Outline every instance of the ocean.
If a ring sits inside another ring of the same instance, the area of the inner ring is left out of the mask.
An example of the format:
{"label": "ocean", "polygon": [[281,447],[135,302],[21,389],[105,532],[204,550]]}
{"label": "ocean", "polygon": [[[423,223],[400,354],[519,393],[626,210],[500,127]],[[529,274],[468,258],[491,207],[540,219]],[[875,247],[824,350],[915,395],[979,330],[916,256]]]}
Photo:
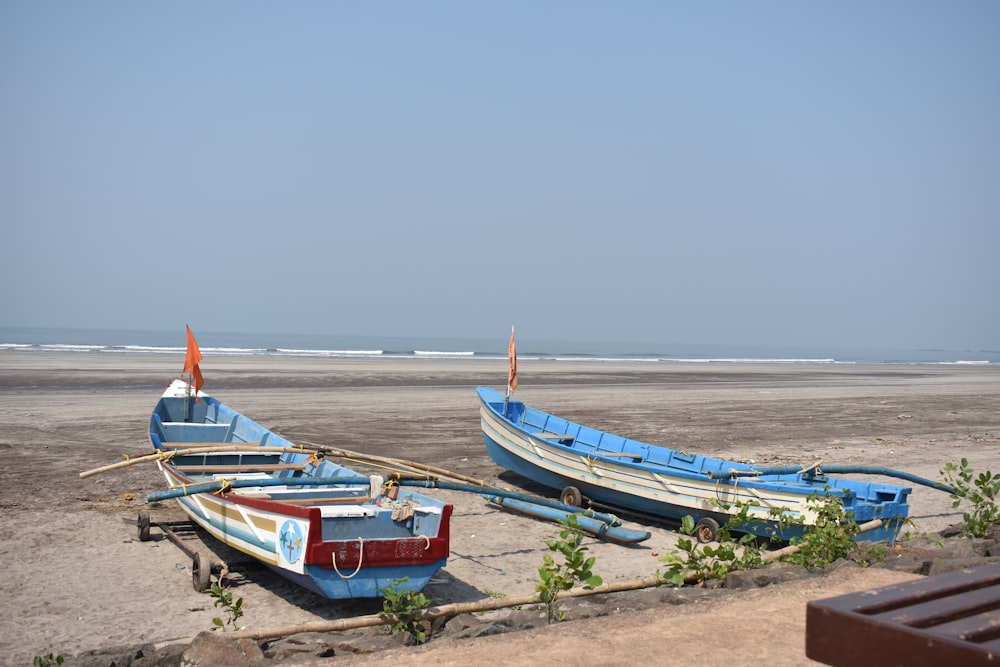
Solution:
{"label": "ocean", "polygon": [[[542,359],[568,362],[579,361],[633,361],[639,363],[703,363],[710,364],[755,363],[823,364],[963,364],[990,365],[1000,364],[1000,350],[873,349],[785,347],[659,343],[639,343],[536,340],[518,337],[517,342],[518,360]],[[206,358],[214,356],[258,356],[481,359],[506,358],[509,333],[504,333],[494,339],[437,338],[205,332],[194,331],[201,351]],[[186,331],[146,331],[0,327],[0,353],[26,353],[52,351],[86,354],[185,354]]]}

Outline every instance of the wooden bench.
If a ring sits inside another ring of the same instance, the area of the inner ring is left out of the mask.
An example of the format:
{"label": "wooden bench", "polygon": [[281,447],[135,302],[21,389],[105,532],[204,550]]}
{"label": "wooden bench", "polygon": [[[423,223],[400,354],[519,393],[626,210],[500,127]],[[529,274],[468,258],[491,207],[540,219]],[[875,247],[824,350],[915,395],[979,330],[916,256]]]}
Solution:
{"label": "wooden bench", "polygon": [[807,603],[806,613],[806,657],[835,667],[861,665],[905,665],[912,667],[951,665],[996,665],[1000,659],[1000,562],[875,589]]}

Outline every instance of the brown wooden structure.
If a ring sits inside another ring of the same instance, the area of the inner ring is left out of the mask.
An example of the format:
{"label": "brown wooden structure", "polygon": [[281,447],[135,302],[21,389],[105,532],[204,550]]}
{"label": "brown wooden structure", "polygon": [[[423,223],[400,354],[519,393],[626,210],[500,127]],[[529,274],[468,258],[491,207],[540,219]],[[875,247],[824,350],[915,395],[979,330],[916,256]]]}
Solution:
{"label": "brown wooden structure", "polygon": [[806,656],[812,659],[836,667],[866,665],[919,667],[930,666],[1000,665],[1000,562],[808,603],[806,619]]}

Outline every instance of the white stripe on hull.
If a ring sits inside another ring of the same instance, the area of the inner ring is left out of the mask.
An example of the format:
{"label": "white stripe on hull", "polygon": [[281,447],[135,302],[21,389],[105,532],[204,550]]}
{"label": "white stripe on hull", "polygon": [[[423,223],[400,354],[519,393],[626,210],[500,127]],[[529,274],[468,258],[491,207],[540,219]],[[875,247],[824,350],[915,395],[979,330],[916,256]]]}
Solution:
{"label": "white stripe on hull", "polygon": [[487,436],[513,456],[558,476],[644,499],[698,512],[720,513],[724,511],[710,502],[713,498],[728,504],[736,502],[758,502],[764,507],[750,511],[753,516],[766,518],[770,507],[785,507],[793,515],[801,514],[808,525],[815,521],[815,511],[806,505],[806,495],[769,489],[765,492],[739,483],[729,484],[705,477],[704,481],[675,476],[666,471],[662,473],[645,468],[628,466],[616,461],[592,457],[540,438],[529,437],[509,426],[508,422],[499,418],[483,405],[481,411],[483,429]]}

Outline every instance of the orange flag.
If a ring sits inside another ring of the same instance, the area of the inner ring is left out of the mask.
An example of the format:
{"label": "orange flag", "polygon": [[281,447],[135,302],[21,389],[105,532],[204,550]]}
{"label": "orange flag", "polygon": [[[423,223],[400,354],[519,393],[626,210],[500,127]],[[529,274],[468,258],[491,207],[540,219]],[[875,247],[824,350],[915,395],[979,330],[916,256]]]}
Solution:
{"label": "orange flag", "polygon": [[508,384],[508,395],[516,390],[518,386],[516,350],[514,332],[514,328],[513,325],[510,339],[508,352],[510,368],[509,367]]}
{"label": "orange flag", "polygon": [[182,373],[186,372],[190,374],[192,379],[192,384],[196,394],[203,385],[203,377],[199,365],[202,358],[199,347],[189,326],[186,324],[187,334],[187,349],[184,366]]}

